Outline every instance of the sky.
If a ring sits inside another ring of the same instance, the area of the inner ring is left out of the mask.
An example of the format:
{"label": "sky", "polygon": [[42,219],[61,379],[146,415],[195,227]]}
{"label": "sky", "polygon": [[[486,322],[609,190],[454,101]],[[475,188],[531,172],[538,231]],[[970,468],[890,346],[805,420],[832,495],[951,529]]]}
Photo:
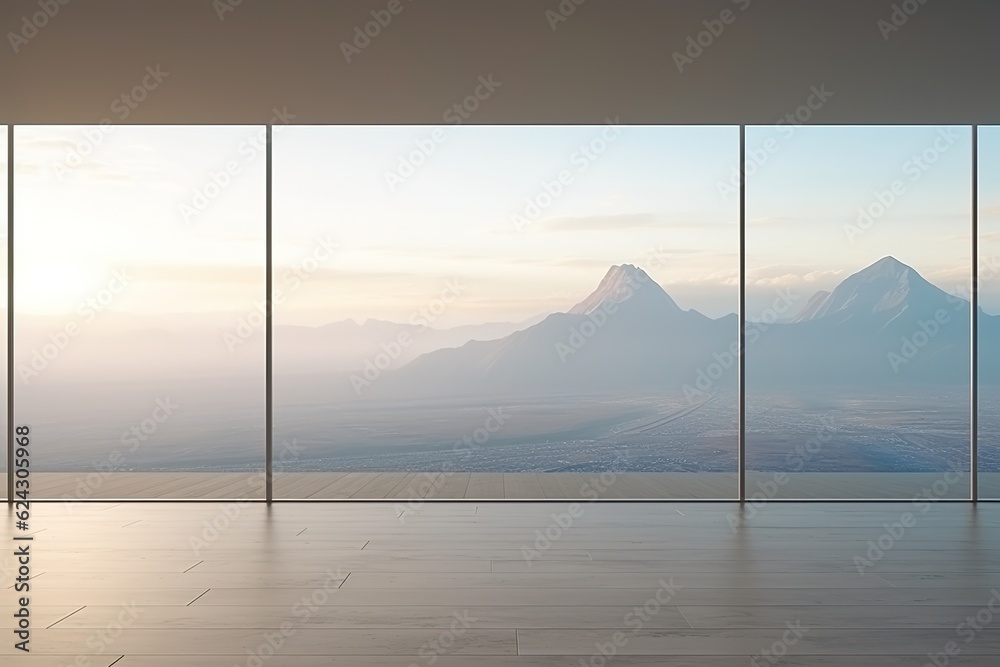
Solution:
{"label": "sky", "polygon": [[[340,245],[335,265],[343,277],[333,289],[319,280],[304,283],[294,303],[304,311],[334,308],[338,318],[405,320],[414,310],[432,301],[448,279],[456,279],[467,288],[440,320],[455,324],[500,320],[519,321],[541,313],[567,309],[590,294],[613,264],[633,263],[643,267],[687,308],[697,307],[717,316],[736,311],[735,262],[738,255],[738,197],[723,202],[715,190],[716,181],[726,168],[738,162],[738,130],[733,127],[652,128],[447,126],[439,129],[427,127],[285,127],[275,140],[274,222],[277,237],[299,247],[308,239],[330,234]],[[422,163],[409,173],[401,170],[401,161]],[[296,257],[275,257],[277,263],[295,262]]]}
{"label": "sky", "polygon": [[[108,306],[120,312],[151,314],[248,310],[261,294],[264,276],[265,158],[240,149],[263,128],[212,126],[161,127],[121,126],[102,131],[96,127],[25,126],[16,128],[17,191],[15,218],[18,259],[15,286],[19,313],[42,315],[75,314],[82,303],[121,281],[129,284]],[[224,174],[230,161],[240,169],[224,189],[214,190],[213,174]],[[205,196],[200,208],[195,208],[197,195]],[[114,280],[116,271],[127,280]]]}
{"label": "sky", "polygon": [[771,127],[747,128],[748,159],[763,148],[768,157],[760,160],[758,172],[748,176],[747,219],[748,313],[768,302],[768,291],[787,288],[804,303],[817,289],[831,289],[847,276],[889,254],[912,267],[932,282],[951,293],[967,293],[969,287],[971,224],[971,132],[970,128],[883,127],[798,127],[791,135]]}
{"label": "sky", "polygon": [[[277,324],[318,325],[347,318],[404,320],[434,302],[451,283],[461,290],[434,326],[523,319],[571,307],[594,289],[612,264],[631,263],[641,266],[683,306],[717,317],[736,310],[738,275],[738,196],[728,184],[738,163],[738,129],[731,126],[698,127],[496,126],[300,126],[274,128],[274,246]],[[52,316],[74,312],[124,269],[131,283],[112,303],[113,310],[135,314],[248,312],[264,290],[264,156],[260,150],[260,126],[123,126],[114,128],[35,126],[17,128],[18,312]],[[941,127],[821,127],[796,128],[748,127],[748,316],[772,302],[778,289],[789,289],[802,300],[890,253],[945,289],[957,293],[968,287],[970,131],[957,127],[952,144],[935,143]],[[1000,256],[1000,129],[981,129],[982,252]],[[858,222],[858,207],[877,209],[879,194],[896,182],[900,195],[863,229]],[[1000,313],[1000,276],[985,275],[983,307]],[[936,160],[923,170],[912,160],[926,151]],[[405,162],[419,163],[410,173],[399,170]]]}

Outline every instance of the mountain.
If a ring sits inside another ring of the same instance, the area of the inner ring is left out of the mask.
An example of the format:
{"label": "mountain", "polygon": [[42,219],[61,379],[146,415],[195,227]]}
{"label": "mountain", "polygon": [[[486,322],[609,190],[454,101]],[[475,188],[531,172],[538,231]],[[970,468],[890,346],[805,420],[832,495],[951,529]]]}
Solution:
{"label": "mountain", "polygon": [[817,312],[825,303],[831,293],[821,289],[812,296],[800,312],[790,320],[794,323],[805,321],[815,318]]}
{"label": "mountain", "polygon": [[470,342],[456,349],[440,350],[426,354],[385,378],[377,392],[386,395],[457,395],[478,394],[609,393],[674,390],[694,380],[699,369],[713,363],[713,354],[726,355],[736,342],[737,320],[735,315],[713,320],[693,310],[681,310],[671,297],[642,270],[632,265],[613,266],[592,293],[567,312],[551,314],[540,323],[498,340]]}
{"label": "mountain", "polygon": [[[747,361],[748,387],[755,383],[787,386],[829,384],[852,385],[878,385],[908,383],[942,384],[965,384],[969,383],[970,351],[970,305],[967,300],[951,295],[924,279],[916,270],[893,257],[885,257],[843,280],[833,291],[816,293],[789,324],[775,324],[761,332],[754,346],[748,346]],[[997,330],[1000,319],[981,313],[981,334],[985,340]],[[983,344],[985,377],[993,377],[994,353]]]}
{"label": "mountain", "polygon": [[[611,267],[594,291],[565,313],[553,313],[537,324],[497,340],[475,341],[422,355],[404,367],[387,375],[372,396],[434,396],[634,393],[682,390],[686,385],[711,392],[735,384],[735,346],[738,319],[733,315],[713,320],[693,310],[684,310],[641,269],[628,264]],[[824,385],[870,387],[906,384],[968,384],[970,362],[969,303],[934,286],[908,265],[887,256],[844,280],[832,290],[817,292],[790,321],[770,324],[747,322],[747,386],[791,388]],[[980,375],[984,382],[1000,382],[1000,350],[989,341],[1000,340],[1000,318],[981,313]]]}
{"label": "mountain", "polygon": [[873,324],[884,325],[906,313],[933,313],[939,308],[950,308],[954,307],[953,298],[921,277],[915,270],[889,255],[847,278],[836,287],[833,292],[817,292],[793,321],[798,322],[816,321],[825,318],[830,322],[846,322],[850,320],[862,320],[865,325]]}
{"label": "mountain", "polygon": [[650,308],[680,312],[679,308],[670,296],[641,269],[629,264],[611,267],[594,292],[567,312],[568,314],[579,315],[588,315],[610,304],[619,304],[630,300],[634,302],[638,299],[648,303]]}

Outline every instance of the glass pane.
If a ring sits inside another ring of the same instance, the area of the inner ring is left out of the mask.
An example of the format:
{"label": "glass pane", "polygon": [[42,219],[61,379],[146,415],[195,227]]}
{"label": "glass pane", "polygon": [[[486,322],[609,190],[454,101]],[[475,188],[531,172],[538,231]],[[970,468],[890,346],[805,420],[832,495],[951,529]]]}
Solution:
{"label": "glass pane", "polygon": [[611,123],[603,126],[297,127],[275,129],[274,158],[275,284],[275,421],[276,497],[360,498],[730,498],[736,495],[737,419],[735,356],[738,267],[738,129],[734,127],[624,127]]}
{"label": "glass pane", "polygon": [[748,345],[747,350],[747,448],[748,494],[763,502],[770,498],[968,498],[970,485],[970,321],[971,129],[967,127],[748,127],[747,254]]}
{"label": "glass pane", "polygon": [[998,343],[1000,339],[1000,126],[979,128],[979,292],[980,302],[979,325],[979,401],[978,436],[979,450],[980,498],[1000,499],[1000,347]]}
{"label": "glass pane", "polygon": [[[6,449],[7,436],[7,323],[8,305],[7,301],[8,283],[7,279],[8,269],[7,257],[8,251],[8,170],[7,158],[8,142],[8,127],[0,124],[0,164],[4,165],[0,172],[0,203],[3,209],[0,219],[3,242],[0,252],[0,285],[3,320],[0,326],[0,367],[3,371],[2,387],[0,390],[0,439]],[[6,473],[7,469],[7,456],[5,448],[0,458],[0,479],[2,486],[0,490],[0,497],[7,499]]]}
{"label": "glass pane", "polygon": [[262,127],[188,126],[17,127],[17,322],[16,379],[19,420],[34,429],[34,495],[67,499],[177,497],[250,497],[263,495],[264,333],[253,322],[264,294],[265,168]]}

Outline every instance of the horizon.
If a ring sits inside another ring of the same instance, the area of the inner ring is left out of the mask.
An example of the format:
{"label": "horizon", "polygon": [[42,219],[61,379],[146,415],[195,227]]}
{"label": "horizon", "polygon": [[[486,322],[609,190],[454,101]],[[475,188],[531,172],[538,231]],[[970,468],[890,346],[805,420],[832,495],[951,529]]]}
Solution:
{"label": "horizon", "polygon": [[[174,319],[180,317],[202,318],[206,320],[223,321],[234,315],[246,315],[237,311],[209,313],[179,312],[151,315],[143,313],[129,313],[109,308],[107,318],[125,318],[142,324],[139,330],[150,329],[148,322],[165,318]],[[488,320],[462,323],[446,326],[427,325],[430,329],[442,331],[468,326],[479,326],[491,324],[520,324],[534,321],[556,313],[565,313],[597,291],[602,279],[594,280],[592,290],[567,303],[562,310],[543,311],[519,320]],[[795,312],[799,312],[812,297],[823,292],[831,292],[845,280],[872,267],[885,260],[890,259],[911,270],[935,287],[968,303],[968,293],[963,293],[959,290],[949,290],[927,278],[915,267],[891,255],[886,255],[844,275],[841,279],[832,284],[830,289],[818,289],[807,297]],[[331,320],[318,324],[274,324],[275,328],[286,327],[302,327],[316,329],[349,322],[361,327],[369,322],[401,325],[406,324],[406,320],[392,320],[375,317],[349,318]],[[678,305],[682,310],[691,310],[703,314],[707,314],[695,305],[689,305],[679,302],[669,289],[650,276]],[[40,315],[29,314],[18,316],[30,321],[39,322],[57,319],[61,316],[52,314]],[[616,268],[630,266],[649,274],[643,266],[628,263],[610,265],[601,276],[607,276],[610,271]],[[980,305],[980,311],[990,316],[1000,316],[1000,312],[992,312]],[[718,319],[735,315],[738,311],[734,310],[711,318]],[[1000,270],[1000,259],[994,257],[994,265]],[[0,308],[0,312],[5,312],[5,308]]]}

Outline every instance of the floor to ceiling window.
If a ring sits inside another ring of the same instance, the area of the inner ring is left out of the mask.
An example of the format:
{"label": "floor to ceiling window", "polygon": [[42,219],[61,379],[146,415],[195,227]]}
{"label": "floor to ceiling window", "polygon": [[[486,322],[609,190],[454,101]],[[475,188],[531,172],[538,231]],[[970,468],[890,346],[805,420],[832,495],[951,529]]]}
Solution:
{"label": "floor to ceiling window", "polygon": [[[746,275],[739,275],[739,129],[734,126],[624,126],[610,121],[596,126],[300,126],[273,128],[274,497],[330,499],[519,498],[734,498],[738,471],[737,300],[741,278],[746,288],[746,493],[749,499],[968,498],[970,482],[972,128],[965,126],[753,126],[746,128]],[[16,355],[13,369],[18,423],[33,427],[35,496],[67,499],[264,496],[266,131],[261,126],[25,126],[16,128]],[[1000,127],[979,128],[979,496],[1000,499],[1000,305]]]}
{"label": "floor to ceiling window", "polygon": [[978,403],[980,498],[1000,499],[1000,348],[997,343],[1000,339],[1000,126],[979,127],[979,292],[980,306],[978,328],[978,370],[979,384]]}
{"label": "floor to ceiling window", "polygon": [[970,426],[971,127],[748,127],[747,234],[747,444],[748,496],[792,498],[969,498]]}
{"label": "floor to ceiling window", "polygon": [[173,497],[262,497],[264,485],[264,329],[260,312],[264,295],[265,174],[264,127],[239,126],[99,126],[23,126],[16,128],[16,363],[14,367],[18,424],[31,425],[33,436],[33,486],[35,495],[63,499]]}
{"label": "floor to ceiling window", "polygon": [[728,498],[736,495],[737,445],[736,367],[739,193],[738,127],[626,127],[611,121],[598,126],[294,127],[274,129],[274,281],[277,290],[274,333],[276,497],[383,498],[461,497],[466,498]]}
{"label": "floor to ceiling window", "polygon": [[[7,327],[8,305],[7,301],[8,293],[8,237],[7,233],[8,225],[8,170],[11,166],[7,163],[8,141],[8,126],[0,124],[0,162],[4,166],[0,173],[0,203],[3,207],[0,230],[2,234],[4,242],[0,248],[0,287],[2,303],[3,324],[0,328],[0,340],[3,344],[3,351],[0,366],[3,370],[4,379],[0,391],[0,425],[5,443],[7,436]],[[3,498],[7,498],[6,476],[7,472],[7,454],[0,456],[0,477],[3,481],[3,488],[0,492]]]}

